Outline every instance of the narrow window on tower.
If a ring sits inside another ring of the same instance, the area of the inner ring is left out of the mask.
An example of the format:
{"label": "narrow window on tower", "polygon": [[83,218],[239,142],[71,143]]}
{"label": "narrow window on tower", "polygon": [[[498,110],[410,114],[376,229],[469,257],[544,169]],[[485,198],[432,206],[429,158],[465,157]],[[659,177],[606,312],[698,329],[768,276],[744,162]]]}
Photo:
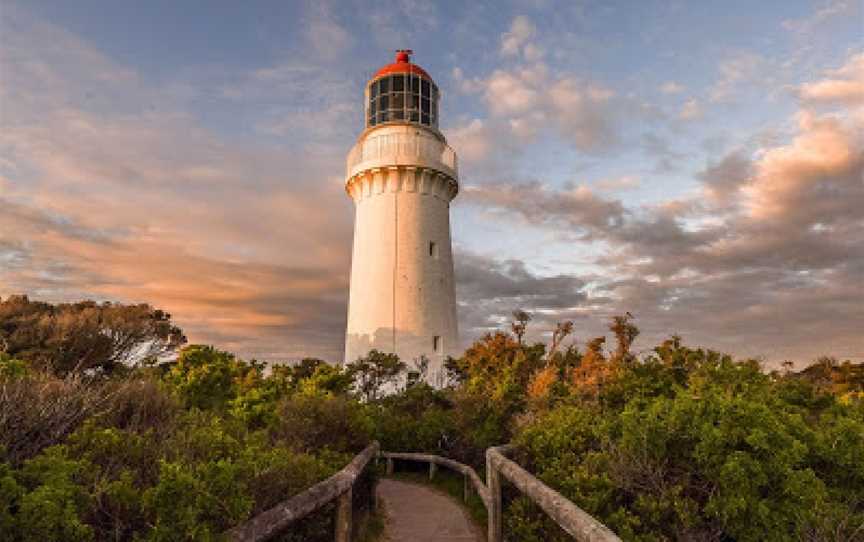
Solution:
{"label": "narrow window on tower", "polygon": [[434,257],[432,258],[438,259],[438,247],[436,243],[434,242],[430,242],[429,245],[429,256]]}
{"label": "narrow window on tower", "polygon": [[433,339],[433,350],[436,354],[441,352],[441,337],[439,336],[434,336]]}

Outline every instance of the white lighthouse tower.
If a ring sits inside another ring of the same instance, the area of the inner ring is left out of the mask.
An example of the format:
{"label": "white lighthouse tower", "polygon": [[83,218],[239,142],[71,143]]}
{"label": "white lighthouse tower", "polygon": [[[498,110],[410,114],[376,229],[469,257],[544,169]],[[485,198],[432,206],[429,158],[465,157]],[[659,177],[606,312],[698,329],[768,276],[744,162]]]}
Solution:
{"label": "white lighthouse tower", "polygon": [[410,60],[411,50],[399,50],[393,63],[380,68],[367,84],[365,91],[365,128],[347,159],[346,190],[356,205],[345,358],[350,363],[373,349],[396,354],[410,367],[424,356],[429,362],[426,377],[430,384],[440,386],[444,377],[443,362],[448,355],[455,355],[458,339],[449,216],[449,205],[458,192],[457,157],[438,130],[439,112],[439,91],[431,76]]}

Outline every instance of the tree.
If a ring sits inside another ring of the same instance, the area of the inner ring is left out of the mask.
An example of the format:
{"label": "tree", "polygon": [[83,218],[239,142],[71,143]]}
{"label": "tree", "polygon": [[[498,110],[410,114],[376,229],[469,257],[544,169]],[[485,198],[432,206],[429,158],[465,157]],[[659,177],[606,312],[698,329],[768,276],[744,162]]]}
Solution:
{"label": "tree", "polygon": [[582,394],[588,397],[596,398],[600,391],[605,381],[609,378],[611,369],[603,353],[603,345],[606,339],[605,337],[597,337],[587,343],[585,352],[582,356],[579,365],[572,369],[572,381],[575,388]]}
{"label": "tree", "polygon": [[421,355],[420,357],[415,359],[413,363],[413,369],[408,371],[407,376],[406,387],[410,388],[421,383],[425,383],[427,380],[430,361],[427,356]]}
{"label": "tree", "polygon": [[640,332],[638,328],[632,322],[633,316],[630,312],[626,312],[624,316],[614,316],[609,326],[610,331],[614,334],[617,342],[617,346],[615,354],[612,359],[615,361],[629,363],[636,358],[631,354],[630,349],[633,342]]}
{"label": "tree", "polygon": [[365,356],[348,365],[348,372],[352,377],[356,388],[361,397],[367,401],[375,401],[385,386],[395,383],[396,379],[406,368],[405,363],[400,361],[396,354],[384,353],[373,349]]}
{"label": "tree", "polygon": [[514,319],[511,323],[511,330],[517,338],[517,341],[520,346],[523,344],[523,337],[526,331],[528,322],[532,319],[530,314],[521,309],[516,309],[512,314]]}
{"label": "tree", "polygon": [[29,300],[28,296],[12,296],[0,302],[0,349],[11,356],[26,361],[34,366],[52,371],[60,375],[97,369],[107,372],[148,360],[156,360],[174,351],[187,341],[181,329],[172,323],[170,314],[146,304],[130,305],[89,301],[57,305]]}
{"label": "tree", "polygon": [[548,358],[550,362],[554,360],[557,351],[564,339],[572,333],[574,325],[572,321],[565,321],[557,324],[552,336],[552,343],[550,347]]}
{"label": "tree", "polygon": [[316,358],[303,358],[300,362],[293,366],[289,367],[290,377],[293,385],[296,386],[303,380],[312,377],[319,367],[327,365],[327,363],[320,359]]}
{"label": "tree", "polygon": [[242,381],[251,371],[260,374],[262,368],[249,365],[238,359],[232,354],[207,345],[190,345],[182,350],[177,360],[166,375],[164,379],[173,386],[187,407],[194,407],[203,409],[223,407],[238,395]]}

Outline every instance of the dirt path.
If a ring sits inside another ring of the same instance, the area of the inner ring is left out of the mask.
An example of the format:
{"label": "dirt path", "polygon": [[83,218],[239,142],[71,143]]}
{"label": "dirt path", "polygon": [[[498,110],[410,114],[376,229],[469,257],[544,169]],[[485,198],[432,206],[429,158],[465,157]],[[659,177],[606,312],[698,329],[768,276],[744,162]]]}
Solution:
{"label": "dirt path", "polygon": [[380,479],[377,491],[379,499],[383,502],[387,517],[387,542],[480,542],[484,540],[478,527],[471,521],[466,510],[448,496],[433,489],[420,485],[389,479]]}

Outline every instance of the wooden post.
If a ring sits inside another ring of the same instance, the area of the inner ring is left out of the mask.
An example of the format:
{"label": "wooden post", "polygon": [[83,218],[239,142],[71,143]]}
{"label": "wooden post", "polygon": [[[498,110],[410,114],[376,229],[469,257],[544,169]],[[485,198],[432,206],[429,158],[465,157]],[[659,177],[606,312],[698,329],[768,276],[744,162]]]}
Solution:
{"label": "wooden post", "polygon": [[469,496],[469,485],[468,476],[465,474],[463,474],[463,501],[467,503]]}
{"label": "wooden post", "polygon": [[335,532],[335,536],[334,540],[337,542],[351,542],[352,530],[352,498],[353,488],[349,488],[346,492],[339,496],[337,502],[337,506]]}
{"label": "wooden post", "polygon": [[487,484],[490,494],[490,505],[488,509],[488,529],[487,542],[502,542],[502,506],[501,483],[500,472],[496,470],[492,457],[487,449],[486,466]]}
{"label": "wooden post", "polygon": [[429,467],[429,480],[433,482],[437,469],[437,464],[433,462],[430,462]]}
{"label": "wooden post", "polygon": [[386,471],[387,475],[392,475],[394,471],[394,463],[393,459],[388,457],[387,460],[387,464]]}

